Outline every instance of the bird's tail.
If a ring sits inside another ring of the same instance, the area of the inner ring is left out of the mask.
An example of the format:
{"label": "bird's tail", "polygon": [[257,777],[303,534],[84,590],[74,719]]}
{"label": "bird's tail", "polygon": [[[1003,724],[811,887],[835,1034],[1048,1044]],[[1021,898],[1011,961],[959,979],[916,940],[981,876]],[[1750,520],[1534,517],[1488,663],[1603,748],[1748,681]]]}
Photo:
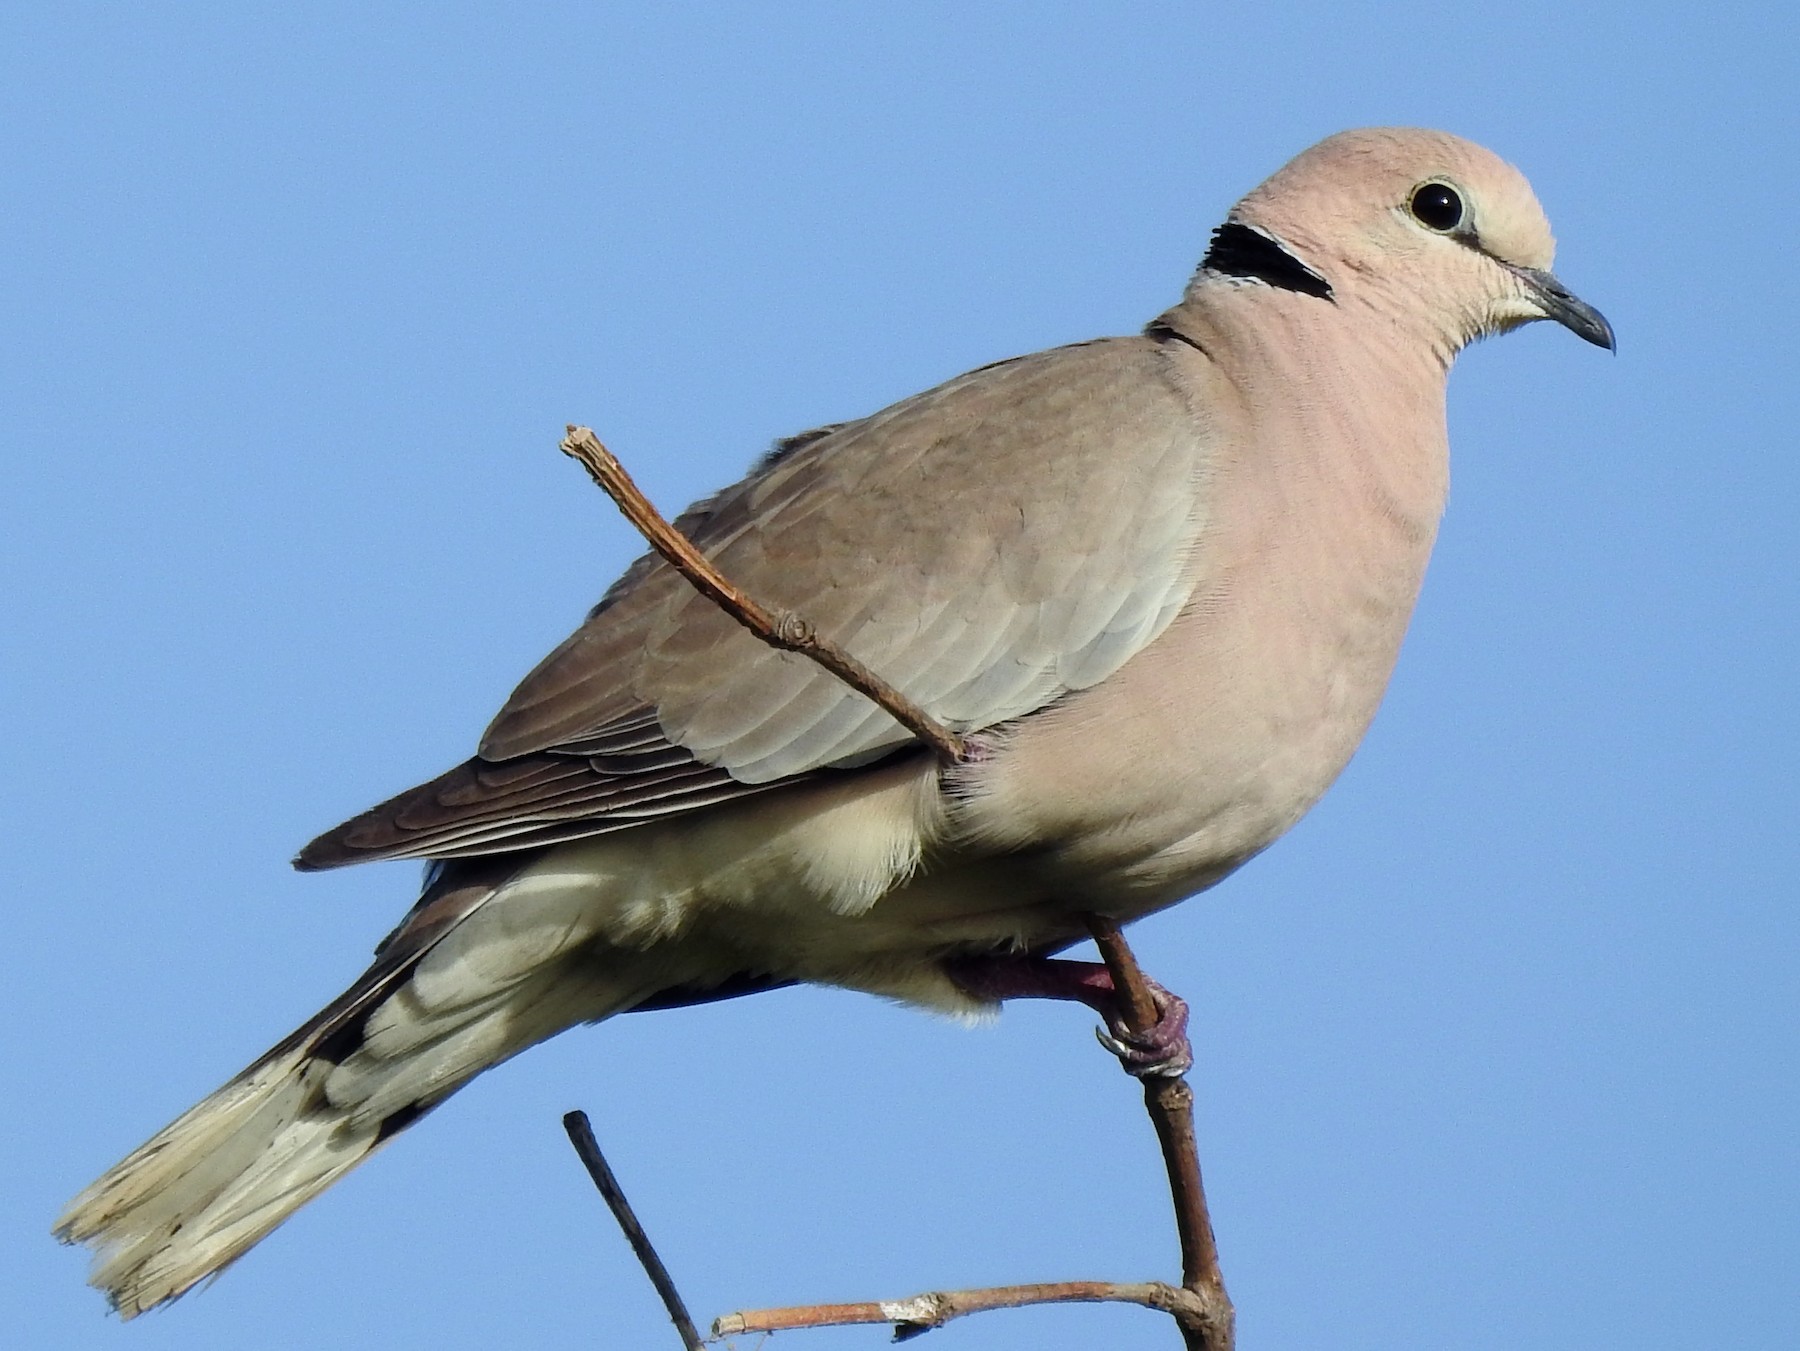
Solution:
{"label": "bird's tail", "polygon": [[126,1318],[174,1298],[234,1261],[296,1210],[481,1071],[567,1027],[627,1008],[642,995],[607,978],[579,954],[587,929],[554,894],[525,894],[472,921],[496,893],[516,887],[479,879],[431,887],[403,925],[379,948],[375,964],[350,989],[266,1055],[149,1140],[76,1197],[55,1225],[57,1238],[94,1248],[91,1281]]}

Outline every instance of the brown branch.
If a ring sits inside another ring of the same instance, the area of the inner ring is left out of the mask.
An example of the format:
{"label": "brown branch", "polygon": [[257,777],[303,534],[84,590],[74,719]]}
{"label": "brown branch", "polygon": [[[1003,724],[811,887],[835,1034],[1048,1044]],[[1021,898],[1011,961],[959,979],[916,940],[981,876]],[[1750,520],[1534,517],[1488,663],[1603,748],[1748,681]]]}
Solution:
{"label": "brown branch", "polygon": [[[1064,1302],[1129,1302],[1171,1314],[1189,1351],[1234,1351],[1235,1313],[1225,1291],[1199,1169],[1192,1112],[1193,1094],[1182,1077],[1148,1076],[1143,1079],[1146,1109],[1156,1130],[1168,1176],[1182,1255],[1182,1285],[1081,1281],[932,1292],[906,1300],[774,1308],[733,1313],[714,1321],[713,1337],[850,1324],[893,1323],[896,1341],[906,1339],[973,1312]],[[1106,964],[1130,1031],[1146,1032],[1159,1021],[1156,1000],[1116,922],[1096,916],[1084,918]]]}
{"label": "brown branch", "polygon": [[577,1109],[564,1115],[563,1124],[573,1146],[660,1297],[687,1351],[702,1351],[704,1343],[670,1275],[638,1220],[599,1147],[586,1113]]}
{"label": "brown branch", "polygon": [[1112,978],[1117,997],[1123,1000],[1125,1017],[1130,1030],[1141,1033],[1153,1028],[1158,1019],[1158,1009],[1149,985],[1118,924],[1110,919],[1092,914],[1083,916],[1084,922]]}
{"label": "brown branch", "polygon": [[714,1320],[712,1339],[751,1333],[768,1333],[804,1328],[861,1324],[893,1323],[896,1341],[905,1340],[941,1326],[955,1318],[984,1311],[1058,1303],[1120,1302],[1178,1314],[1196,1303],[1191,1292],[1159,1282],[1119,1283],[1096,1281],[1072,1281],[925,1293],[904,1300],[803,1306],[736,1312]]}
{"label": "brown branch", "polygon": [[[1182,1256],[1182,1286],[1194,1298],[1190,1310],[1173,1311],[1190,1351],[1231,1351],[1235,1344],[1235,1316],[1224,1286],[1199,1166],[1193,1118],[1193,1093],[1182,1076],[1148,1076],[1142,1079],[1146,1110],[1156,1131],[1168,1176]],[[1156,1005],[1140,968],[1118,925],[1110,919],[1087,915],[1087,925],[1125,1005],[1127,1020],[1134,1031],[1147,1031],[1157,1020]]]}
{"label": "brown branch", "polygon": [[591,477],[661,556],[713,603],[769,645],[806,656],[883,709],[934,751],[940,760],[951,765],[965,757],[963,740],[794,612],[766,607],[720,574],[700,552],[659,513],[630,477],[619,460],[602,444],[591,429],[570,425],[559,448],[582,464]]}

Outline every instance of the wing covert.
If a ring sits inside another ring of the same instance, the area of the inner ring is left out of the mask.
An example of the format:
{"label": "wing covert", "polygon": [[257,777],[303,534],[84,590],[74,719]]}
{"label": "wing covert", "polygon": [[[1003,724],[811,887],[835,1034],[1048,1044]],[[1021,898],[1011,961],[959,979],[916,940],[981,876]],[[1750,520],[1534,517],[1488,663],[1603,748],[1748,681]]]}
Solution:
{"label": "wing covert", "polygon": [[[800,442],[682,518],[684,529],[724,574],[762,601],[797,611],[949,726],[966,731],[1022,716],[1065,692],[1097,684],[1161,631],[1193,587],[1186,561],[1199,527],[1205,437],[1151,339],[1116,339],[1064,348],[984,368],[872,416]],[[480,754],[496,760],[577,743],[649,708],[669,740],[744,782],[766,782],[880,755],[911,739],[894,720],[802,657],[768,648],[701,597],[659,559],[640,560],[577,632],[525,679],[488,730]]]}
{"label": "wing covert", "polygon": [[[675,523],[728,577],[764,603],[798,612],[949,727],[966,732],[1009,721],[1106,678],[1158,635],[1193,591],[1192,547],[1202,526],[1209,434],[1154,338],[1116,338],[1067,347],[984,367],[864,419],[791,437],[741,482],[691,507]],[[803,776],[870,763],[913,741],[889,715],[803,657],[770,648],[722,613],[654,554],[635,561],[575,632],[524,679],[488,729],[475,759],[350,821],[303,850],[300,867],[327,867],[368,858],[467,856],[553,843],[709,805]]]}

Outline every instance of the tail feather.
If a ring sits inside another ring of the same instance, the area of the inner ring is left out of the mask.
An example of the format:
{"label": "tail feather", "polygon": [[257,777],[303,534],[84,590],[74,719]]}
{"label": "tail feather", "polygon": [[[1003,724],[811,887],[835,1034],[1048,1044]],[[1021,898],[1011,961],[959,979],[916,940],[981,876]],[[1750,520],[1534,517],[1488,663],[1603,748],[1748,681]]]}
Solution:
{"label": "tail feather", "polygon": [[[105,1292],[116,1310],[127,1318],[174,1297],[228,1265],[299,1206],[372,1151],[361,1137],[374,1132],[343,1133],[332,1113],[318,1111],[320,1067],[303,1048],[267,1057],[173,1122],[80,1194],[58,1220],[55,1233],[63,1241],[91,1244],[96,1253],[89,1281]],[[245,1225],[245,1210],[253,1197],[265,1223]]]}
{"label": "tail feather", "polygon": [[[645,993],[601,972],[603,964],[576,956],[588,927],[550,913],[562,942],[546,942],[541,930],[520,936],[515,914],[502,925],[469,921],[505,884],[478,878],[479,884],[433,886],[404,925],[384,943],[375,966],[338,999],[261,1059],[149,1140],[76,1197],[54,1227],[58,1238],[94,1248],[91,1280],[125,1318],[177,1297],[233,1262],[294,1212],[481,1071],[577,1022],[594,1020],[632,1004]],[[489,929],[496,948],[515,948],[522,936],[538,961],[488,963],[502,978],[454,990],[454,998],[421,1001],[415,977],[441,939],[460,928],[458,949],[480,949],[480,929]]]}

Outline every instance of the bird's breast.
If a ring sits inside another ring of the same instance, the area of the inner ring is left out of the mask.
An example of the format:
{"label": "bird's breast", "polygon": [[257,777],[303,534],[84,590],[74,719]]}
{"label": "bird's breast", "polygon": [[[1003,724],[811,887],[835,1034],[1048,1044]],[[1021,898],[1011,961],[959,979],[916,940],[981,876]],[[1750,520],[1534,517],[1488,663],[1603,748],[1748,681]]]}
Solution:
{"label": "bird's breast", "polygon": [[1441,419],[1427,418],[1398,446],[1379,418],[1355,408],[1324,414],[1301,408],[1240,441],[1242,452],[1221,457],[1209,477],[1207,522],[1197,545],[1197,589],[1170,628],[1108,680],[1004,731],[987,761],[972,768],[955,799],[953,826],[976,847],[1020,851],[1078,903],[1133,915],[1171,903],[1220,879],[1285,832],[1326,791],[1358,746],[1382,697],[1416,599],[1443,500],[1445,461]]}

